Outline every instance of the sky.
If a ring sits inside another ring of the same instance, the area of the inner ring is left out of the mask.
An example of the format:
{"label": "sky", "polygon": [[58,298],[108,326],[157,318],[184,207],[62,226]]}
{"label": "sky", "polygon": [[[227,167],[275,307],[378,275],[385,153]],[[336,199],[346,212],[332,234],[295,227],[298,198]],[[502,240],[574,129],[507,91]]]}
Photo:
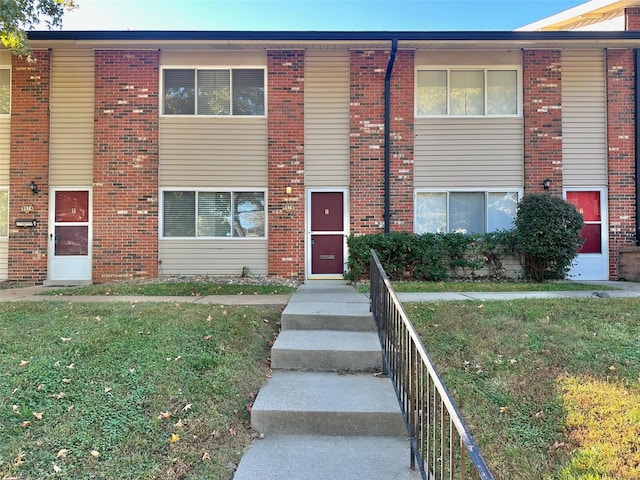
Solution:
{"label": "sky", "polygon": [[65,15],[63,30],[240,30],[265,31],[508,31],[583,3],[587,0],[77,0],[78,9]]}

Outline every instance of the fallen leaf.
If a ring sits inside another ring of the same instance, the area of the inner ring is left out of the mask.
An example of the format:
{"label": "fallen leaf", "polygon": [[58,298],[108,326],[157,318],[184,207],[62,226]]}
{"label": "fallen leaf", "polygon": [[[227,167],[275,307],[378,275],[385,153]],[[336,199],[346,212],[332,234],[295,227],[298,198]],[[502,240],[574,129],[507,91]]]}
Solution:
{"label": "fallen leaf", "polygon": [[64,343],[68,342],[72,340],[72,337],[60,337],[61,341]]}
{"label": "fallen leaf", "polygon": [[92,450],[90,453],[94,458],[98,458],[100,455],[100,453],[96,450]]}
{"label": "fallen leaf", "polygon": [[29,421],[24,421],[19,425],[23,428],[29,427],[31,424],[31,422]]}
{"label": "fallen leaf", "polygon": [[43,384],[39,384],[37,388],[38,391],[40,391],[44,389],[45,387],[45,385]]}
{"label": "fallen leaf", "polygon": [[203,340],[208,341],[212,339],[214,337],[211,335],[207,335],[203,337]]}
{"label": "fallen leaf", "polygon": [[509,411],[509,407],[507,406],[502,406],[504,407],[500,407],[499,411],[501,412],[499,413],[505,413]]}
{"label": "fallen leaf", "polygon": [[65,395],[65,393],[63,392],[59,392],[58,394],[54,394],[49,397],[59,400],[62,399]]}
{"label": "fallen leaf", "polygon": [[95,315],[95,320],[97,321],[101,321],[101,318],[98,314],[96,317]]}
{"label": "fallen leaf", "polygon": [[43,413],[39,412],[33,412],[33,415],[36,419],[41,420],[42,420],[43,417]]}
{"label": "fallen leaf", "polygon": [[251,414],[253,405],[254,404],[250,403],[246,405],[246,409],[249,414]]}
{"label": "fallen leaf", "polygon": [[26,455],[27,454],[21,453],[16,457],[16,458],[14,461],[14,465],[17,466],[22,465],[24,462]]}
{"label": "fallen leaf", "polygon": [[237,435],[237,431],[233,428],[230,428],[229,430],[229,434],[233,436]]}
{"label": "fallen leaf", "polygon": [[562,442],[554,441],[553,448],[556,449],[556,450],[565,446],[565,442]]}
{"label": "fallen leaf", "polygon": [[54,364],[55,369],[56,368],[59,368],[61,366],[60,361],[56,361]]}
{"label": "fallen leaf", "polygon": [[186,404],[184,408],[181,410],[185,412],[190,410],[192,409],[192,405],[193,404],[190,403]]}
{"label": "fallen leaf", "polygon": [[509,362],[511,363],[509,364],[515,364],[519,362],[515,359],[511,359]]}
{"label": "fallen leaf", "polygon": [[53,464],[53,468],[56,473],[58,473],[62,472],[62,468],[55,464]]}
{"label": "fallen leaf", "polygon": [[612,365],[610,367],[609,365],[609,370],[611,371],[615,371],[616,369],[616,367]]}
{"label": "fallen leaf", "polygon": [[161,412],[159,419],[163,419],[163,420],[167,419],[171,417],[171,413],[167,411],[168,412]]}
{"label": "fallen leaf", "polygon": [[209,315],[206,320],[207,322],[211,322],[212,321],[212,317],[213,316]]}
{"label": "fallen leaf", "polygon": [[543,411],[538,411],[535,415],[536,418],[543,418],[545,415]]}
{"label": "fallen leaf", "polygon": [[204,452],[203,457],[202,455],[202,460],[205,461],[211,460],[210,459],[210,454],[208,452]]}
{"label": "fallen leaf", "polygon": [[72,380],[69,378],[64,378],[63,377],[62,382],[66,384],[70,384]]}
{"label": "fallen leaf", "polygon": [[19,413],[19,406],[17,405],[13,405],[12,408],[15,413]]}
{"label": "fallen leaf", "polygon": [[66,458],[68,451],[67,449],[62,449],[57,453],[56,458]]}
{"label": "fallen leaf", "polygon": [[168,440],[169,443],[172,444],[177,442],[180,440],[180,436],[177,434],[175,433],[174,432]]}
{"label": "fallen leaf", "polygon": [[104,390],[105,393],[108,393],[112,391],[112,388],[110,387],[105,387]]}
{"label": "fallen leaf", "polygon": [[19,365],[19,366],[23,367],[29,364],[29,362],[30,361],[22,360]]}
{"label": "fallen leaf", "polygon": [[75,364],[73,363],[69,364],[67,367],[68,369],[72,369],[75,368]]}
{"label": "fallen leaf", "polygon": [[182,420],[183,419],[179,419],[174,425],[176,427],[180,428],[184,426],[184,424]]}

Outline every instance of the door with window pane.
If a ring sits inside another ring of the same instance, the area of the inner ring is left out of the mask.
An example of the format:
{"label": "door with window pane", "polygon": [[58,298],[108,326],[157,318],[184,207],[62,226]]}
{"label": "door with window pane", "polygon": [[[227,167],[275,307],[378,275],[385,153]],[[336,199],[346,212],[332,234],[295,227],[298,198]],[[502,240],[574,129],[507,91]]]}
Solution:
{"label": "door with window pane", "polygon": [[49,280],[91,280],[91,203],[89,190],[55,190],[53,194],[53,202],[50,238],[50,259]]}
{"label": "door with window pane", "polygon": [[583,244],[569,273],[569,277],[576,280],[608,280],[608,246],[606,215],[606,193],[604,189],[591,189],[589,190],[567,190],[565,194],[566,200],[573,205],[583,217],[584,225],[581,231]]}

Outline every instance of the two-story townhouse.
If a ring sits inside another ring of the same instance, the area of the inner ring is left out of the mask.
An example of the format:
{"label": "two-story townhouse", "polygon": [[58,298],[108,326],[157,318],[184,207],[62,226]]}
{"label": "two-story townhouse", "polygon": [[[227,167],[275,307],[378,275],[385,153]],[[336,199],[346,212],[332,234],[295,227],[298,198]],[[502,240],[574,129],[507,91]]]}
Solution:
{"label": "two-story townhouse", "polygon": [[483,232],[510,227],[521,195],[548,190],[575,203],[585,216],[585,244],[571,275],[583,279],[619,279],[619,251],[637,246],[637,59],[640,46],[640,1],[618,6],[629,22],[626,32],[31,32],[34,63],[0,50],[0,278],[25,282],[101,282],[175,274],[238,275],[246,266],[255,274],[301,279],[341,278],[347,256],[346,235],[388,231],[432,232],[449,231]]}

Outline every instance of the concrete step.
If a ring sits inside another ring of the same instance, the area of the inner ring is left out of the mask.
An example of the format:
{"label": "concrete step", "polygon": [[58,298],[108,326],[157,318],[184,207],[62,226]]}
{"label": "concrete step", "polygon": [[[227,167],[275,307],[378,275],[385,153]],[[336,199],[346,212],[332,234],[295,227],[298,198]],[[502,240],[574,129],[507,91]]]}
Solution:
{"label": "concrete step", "polygon": [[409,470],[410,449],[408,440],[396,437],[353,437],[281,435],[267,435],[264,439],[255,441],[244,455],[234,476],[234,480],[338,480],[366,479],[371,480],[416,480],[420,478],[419,472]]}
{"label": "concrete step", "polygon": [[271,367],[275,369],[296,370],[337,371],[344,370],[353,372],[378,370],[382,369],[381,348],[377,334],[372,332],[358,332],[327,330],[283,330],[279,335],[271,350]]}
{"label": "concrete step", "polygon": [[324,302],[289,302],[281,316],[281,326],[283,330],[293,329],[298,330],[311,330],[315,329],[326,330],[355,331],[375,331],[375,324],[369,309],[369,304],[360,302],[355,303],[343,304],[338,308],[336,303],[328,299]]}
{"label": "concrete step", "polygon": [[388,378],[377,377],[371,374],[349,375],[341,375],[336,373],[275,371],[272,378],[260,391],[253,405],[251,416],[251,424],[254,430],[267,434],[339,435],[348,436],[407,436],[406,429],[391,382]]}

